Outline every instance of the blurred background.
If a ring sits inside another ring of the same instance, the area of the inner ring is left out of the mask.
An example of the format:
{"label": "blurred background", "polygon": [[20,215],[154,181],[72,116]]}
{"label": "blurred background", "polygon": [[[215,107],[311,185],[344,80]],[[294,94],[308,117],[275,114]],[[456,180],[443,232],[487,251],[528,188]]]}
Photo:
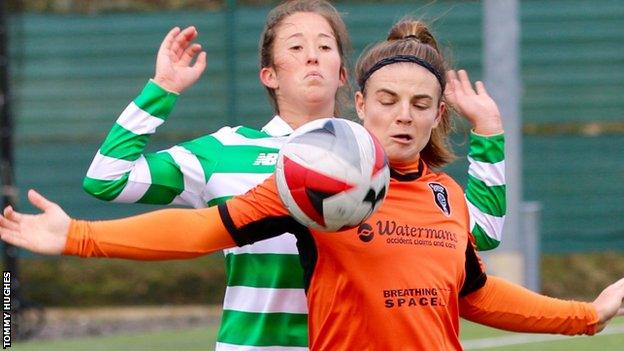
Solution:
{"label": "blurred background", "polygon": [[[172,115],[151,140],[147,150],[156,151],[211,132],[225,125],[261,126],[274,114],[258,78],[257,44],[264,20],[274,1],[198,0],[4,0],[8,58],[8,72],[10,112],[13,120],[13,159],[17,209],[28,212],[35,211],[25,200],[26,189],[33,187],[60,204],[74,217],[94,219],[118,217],[153,210],[155,206],[111,204],[94,199],[82,191],[81,184],[91,160],[116,118],[154,73],[155,54],[165,33],[173,26],[196,25],[200,34],[198,41],[208,53],[208,67],[202,78],[180,98]],[[536,241],[538,289],[552,296],[589,299],[624,272],[624,83],[624,1],[524,0],[517,2],[518,40],[520,147],[514,151],[519,158],[521,201],[533,203]],[[20,253],[19,274],[23,299],[39,307],[220,304],[224,285],[222,255],[187,261],[154,263],[46,258]],[[343,14],[353,41],[352,64],[367,44],[384,39],[390,24],[407,14],[428,21],[449,54],[454,67],[467,69],[473,80],[484,79],[484,3],[479,1],[349,1],[333,2]],[[465,156],[468,130],[460,121],[454,140],[457,153]],[[464,156],[446,170],[465,185],[467,161]],[[516,240],[522,244],[525,230],[518,230]]]}

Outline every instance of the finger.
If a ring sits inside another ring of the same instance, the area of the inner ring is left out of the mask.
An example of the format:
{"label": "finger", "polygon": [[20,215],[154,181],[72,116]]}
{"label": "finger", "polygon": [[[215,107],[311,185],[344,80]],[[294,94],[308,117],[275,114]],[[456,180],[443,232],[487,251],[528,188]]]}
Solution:
{"label": "finger", "polygon": [[194,57],[201,51],[201,45],[199,44],[193,44],[184,51],[184,53],[181,58],[180,63],[185,66],[188,66],[191,62]]}
{"label": "finger", "polygon": [[21,222],[23,215],[18,212],[15,211],[12,206],[7,206],[4,211],[4,215],[7,219],[17,223]]}
{"label": "finger", "polygon": [[34,190],[30,189],[28,192],[28,198],[31,203],[36,207],[44,212],[54,207],[55,203],[51,202]]}
{"label": "finger", "polygon": [[477,81],[475,84],[477,94],[480,95],[485,95],[489,96],[489,94],[488,94],[484,84],[482,81]]}
{"label": "finger", "polygon": [[162,44],[161,42],[160,50],[166,50],[170,49],[174,39],[180,31],[180,28],[176,26],[169,31],[163,40]]}
{"label": "finger", "polygon": [[446,74],[447,80],[446,87],[444,93],[447,100],[453,99],[456,92],[456,72],[452,70],[449,70]]}
{"label": "finger", "polygon": [[464,94],[475,94],[474,90],[470,82],[470,80],[468,74],[466,70],[460,70],[457,72],[458,74],[460,86]]}
{"label": "finger", "polygon": [[20,227],[20,225],[16,222],[9,219],[5,217],[1,217],[0,215],[0,227],[7,230],[18,231],[19,231]]}
{"label": "finger", "polygon": [[191,26],[186,28],[176,35],[176,36],[171,47],[171,49],[177,59],[181,59],[190,42],[197,36],[197,32],[194,26]]}
{"label": "finger", "polygon": [[194,65],[193,64],[193,69],[200,74],[205,70],[207,63],[207,53],[202,51],[199,55]]}
{"label": "finger", "polygon": [[0,236],[2,240],[10,244],[15,246],[24,248],[29,249],[31,248],[30,243],[25,237],[18,232],[13,231],[0,228]]}
{"label": "finger", "polygon": [[624,316],[624,308],[620,307],[622,308],[619,308],[616,314],[616,316]]}
{"label": "finger", "polygon": [[451,81],[452,80],[454,81],[458,79],[457,76],[457,72],[454,70],[450,70],[446,72],[447,77],[447,81]]}

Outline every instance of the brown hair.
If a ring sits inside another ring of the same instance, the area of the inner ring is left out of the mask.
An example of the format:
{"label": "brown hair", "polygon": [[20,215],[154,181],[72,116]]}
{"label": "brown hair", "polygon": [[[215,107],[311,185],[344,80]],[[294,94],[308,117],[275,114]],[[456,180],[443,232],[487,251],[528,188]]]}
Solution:
{"label": "brown hair", "polygon": [[[281,23],[286,17],[299,12],[306,12],[318,14],[324,18],[329,24],[335,36],[341,61],[341,69],[348,73],[347,64],[347,54],[351,49],[349,36],[345,24],[336,8],[328,2],[323,0],[292,0],[285,1],[271,10],[267,16],[264,28],[259,41],[259,58],[260,68],[274,66],[274,59],[273,50],[276,33]],[[336,93],[336,101],[334,109],[335,117],[340,114],[339,108],[343,101],[348,101],[348,84],[346,84]],[[279,113],[279,108],[277,101],[275,90],[266,86],[272,104],[276,112]]]}
{"label": "brown hair", "polygon": [[[365,50],[359,58],[356,65],[356,79],[359,83],[370,69],[381,60],[401,55],[411,55],[425,61],[441,74],[441,80],[440,101],[442,101],[445,84],[445,73],[447,69],[447,62],[439,50],[437,41],[424,22],[406,17],[393,25],[387,37],[386,41],[380,42]],[[421,159],[430,166],[436,168],[444,166],[456,158],[448,142],[448,135],[452,129],[450,114],[447,107],[441,117],[441,121],[431,134],[430,140],[420,153]],[[364,86],[360,87],[362,94],[365,94],[365,81]]]}

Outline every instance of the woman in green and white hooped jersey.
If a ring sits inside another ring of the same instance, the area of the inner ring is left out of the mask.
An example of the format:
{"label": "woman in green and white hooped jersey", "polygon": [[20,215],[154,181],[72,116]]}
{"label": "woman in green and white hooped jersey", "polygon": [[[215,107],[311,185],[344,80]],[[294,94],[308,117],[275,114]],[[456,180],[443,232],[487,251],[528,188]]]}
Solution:
{"label": "woman in green and white hooped jersey", "polygon": [[[166,36],[158,52],[155,76],[123,112],[98,151],[84,180],[84,190],[101,199],[116,202],[167,204],[181,204],[197,208],[213,205],[246,191],[261,182],[273,172],[278,151],[292,130],[310,120],[337,114],[336,97],[339,90],[347,81],[344,54],[348,40],[345,26],[336,10],[325,1],[291,1],[277,7],[269,14],[261,40],[260,58],[261,62],[260,79],[267,88],[277,113],[260,131],[245,127],[225,127],[215,133],[182,143],[157,153],[142,153],[149,138],[168,117],[179,95],[197,80],[205,68],[206,56],[199,45],[192,43],[197,35],[196,28],[172,29]],[[227,286],[216,350],[307,350],[307,309],[301,268],[294,235],[285,235],[244,247],[225,250]],[[505,212],[504,144],[497,106],[488,96],[474,92],[464,71],[448,73],[458,83],[448,85],[458,87],[447,93],[447,101],[473,123],[474,131],[471,135],[469,181],[466,193],[470,206],[476,243],[481,250],[498,246]]]}

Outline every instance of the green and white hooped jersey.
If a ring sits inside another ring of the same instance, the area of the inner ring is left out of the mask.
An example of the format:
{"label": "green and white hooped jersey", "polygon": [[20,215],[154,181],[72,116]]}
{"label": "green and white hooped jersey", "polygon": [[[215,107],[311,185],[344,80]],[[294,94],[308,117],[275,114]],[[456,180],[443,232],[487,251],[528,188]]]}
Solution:
{"label": "green and white hooped jersey", "polygon": [[[244,127],[225,127],[216,132],[155,153],[143,153],[149,138],[168,117],[179,95],[164,90],[150,80],[139,96],[122,113],[98,151],[84,179],[83,187],[90,194],[106,201],[133,203],[178,204],[199,208],[215,205],[246,191],[263,181],[274,171],[278,151],[293,130],[277,115],[260,131]],[[249,350],[284,351],[307,350],[307,307],[304,289],[303,273],[299,260],[294,235],[287,234],[243,247],[224,250],[226,266],[226,288],[221,326],[217,339],[216,350]],[[471,212],[478,246],[483,250],[498,246],[505,209],[504,160],[504,136],[484,137],[473,134],[471,138],[470,157],[470,179],[466,193]]]}

